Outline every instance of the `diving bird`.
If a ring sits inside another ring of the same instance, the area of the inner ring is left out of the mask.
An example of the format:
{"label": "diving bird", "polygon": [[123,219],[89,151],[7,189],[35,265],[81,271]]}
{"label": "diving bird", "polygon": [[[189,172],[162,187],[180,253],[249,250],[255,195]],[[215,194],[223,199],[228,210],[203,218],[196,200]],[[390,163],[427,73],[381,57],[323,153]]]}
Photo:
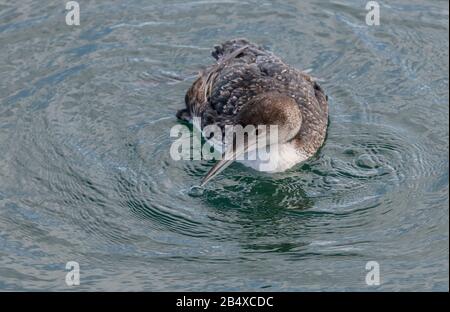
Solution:
{"label": "diving bird", "polygon": [[216,62],[202,71],[187,92],[185,98],[186,107],[177,112],[177,117],[182,120],[193,122],[194,127],[202,131],[208,126],[214,125],[223,130],[228,126],[241,126],[276,125],[278,130],[275,142],[266,143],[271,130],[256,131],[256,140],[238,141],[233,140],[225,142],[225,136],[210,138],[206,135],[205,139],[222,153],[222,157],[211,169],[202,180],[201,187],[232,163],[236,156],[253,153],[257,146],[256,141],[263,138],[266,145],[273,148],[276,152],[269,151],[269,157],[265,161],[270,166],[261,166],[262,160],[248,157],[240,162],[259,171],[280,172],[308,159],[316,153],[325,140],[328,122],[328,99],[323,90],[311,76],[286,64],[278,57],[269,51],[244,39],[233,39],[214,47],[212,54]]}

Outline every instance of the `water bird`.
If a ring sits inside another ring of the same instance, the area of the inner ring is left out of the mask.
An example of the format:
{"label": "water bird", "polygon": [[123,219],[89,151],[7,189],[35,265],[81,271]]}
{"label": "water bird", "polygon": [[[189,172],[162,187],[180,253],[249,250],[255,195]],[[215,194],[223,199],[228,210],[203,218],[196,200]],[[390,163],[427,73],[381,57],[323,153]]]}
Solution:
{"label": "water bird", "polygon": [[[312,157],[319,149],[325,140],[328,123],[328,98],[317,82],[309,75],[287,64],[270,51],[245,39],[232,39],[214,47],[212,54],[216,62],[202,71],[187,92],[185,98],[186,107],[179,110],[176,115],[179,119],[190,122],[200,120],[192,124],[201,132],[206,126],[215,125],[223,129],[227,126],[240,125],[244,127],[250,125],[278,125],[278,141],[269,145],[276,144],[276,154],[271,152],[269,158],[270,166],[261,166],[261,160],[248,158],[239,161],[245,165],[260,171],[281,172]],[[222,157],[201,180],[201,187],[232,163],[236,156],[254,151],[256,143],[247,141],[239,146],[234,140],[233,144],[224,145],[225,135],[220,138],[207,138],[212,145],[222,153]],[[267,138],[268,130],[260,133],[256,132],[256,139]],[[234,157],[224,157],[228,151]]]}

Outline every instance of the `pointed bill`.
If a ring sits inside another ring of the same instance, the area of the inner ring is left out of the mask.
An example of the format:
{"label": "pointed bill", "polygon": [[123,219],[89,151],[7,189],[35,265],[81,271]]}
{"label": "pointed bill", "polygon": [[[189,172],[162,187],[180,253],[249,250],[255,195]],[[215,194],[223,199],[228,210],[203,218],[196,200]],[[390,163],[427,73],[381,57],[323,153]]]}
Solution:
{"label": "pointed bill", "polygon": [[[222,154],[222,159],[217,162],[204,177],[201,182],[200,186],[202,187],[212,179],[220,173],[230,165],[239,157],[244,154],[253,151],[259,147],[258,141],[266,142],[266,134],[261,134],[261,135],[250,138],[248,144],[240,145],[235,147],[234,144],[231,144],[231,148],[226,152]],[[266,147],[266,144],[262,145]]]}

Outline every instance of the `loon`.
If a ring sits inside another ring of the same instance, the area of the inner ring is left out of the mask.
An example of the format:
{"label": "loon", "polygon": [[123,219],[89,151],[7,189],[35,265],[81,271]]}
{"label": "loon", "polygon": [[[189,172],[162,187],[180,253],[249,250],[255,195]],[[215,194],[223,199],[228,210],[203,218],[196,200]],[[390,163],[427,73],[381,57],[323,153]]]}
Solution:
{"label": "loon", "polygon": [[[276,143],[269,142],[270,147],[276,146],[276,154],[269,151],[268,166],[261,166],[261,160],[249,157],[240,161],[245,165],[260,171],[281,172],[312,157],[319,149],[325,140],[328,123],[328,98],[317,82],[309,75],[288,65],[271,52],[245,39],[233,39],[214,47],[212,54],[216,62],[202,71],[187,92],[185,98],[186,107],[178,111],[176,115],[178,119],[190,122],[201,132],[208,126],[216,126],[223,130],[228,126],[243,126],[274,125],[278,126]],[[211,145],[221,152],[222,157],[203,178],[200,186],[204,185],[228,166],[240,155],[254,152],[257,144],[255,140],[242,143],[225,144],[225,135],[220,138],[206,138]],[[266,140],[271,131],[264,130],[259,133],[256,129],[256,140]]]}

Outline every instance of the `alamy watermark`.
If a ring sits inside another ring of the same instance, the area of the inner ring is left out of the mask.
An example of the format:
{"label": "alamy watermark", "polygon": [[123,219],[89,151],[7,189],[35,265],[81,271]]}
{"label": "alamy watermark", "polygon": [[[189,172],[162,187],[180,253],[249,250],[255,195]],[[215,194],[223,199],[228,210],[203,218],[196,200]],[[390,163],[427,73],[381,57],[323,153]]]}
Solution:
{"label": "alamy watermark", "polygon": [[80,266],[78,262],[74,261],[70,261],[66,263],[66,270],[69,270],[65,277],[65,281],[67,286],[76,286],[80,285]]}
{"label": "alamy watermark", "polygon": [[365,20],[367,25],[371,26],[376,25],[374,26],[379,26],[380,24],[380,6],[377,1],[368,1],[365,8],[369,11],[366,15],[366,16]]}
{"label": "alamy watermark", "polygon": [[[68,12],[66,13],[65,20],[66,24],[70,26],[80,26],[80,4],[76,1],[68,1],[65,6],[65,8]],[[366,3],[365,9],[370,12],[368,12],[365,17],[365,21],[368,26],[380,26],[380,4],[376,1],[370,1]]]}
{"label": "alamy watermark", "polygon": [[[278,155],[278,148],[279,134],[277,125],[249,125],[245,126],[239,125],[226,125],[222,128],[215,124],[208,125],[202,128],[202,133],[194,127],[192,136],[189,127],[179,124],[172,127],[170,131],[170,136],[177,139],[171,144],[170,151],[170,155],[173,160],[219,160],[223,159],[228,160],[247,160],[259,162],[261,171],[268,171],[273,170],[274,163],[269,160]],[[201,118],[193,117],[193,124],[201,125]],[[207,144],[202,144],[201,139],[202,135],[206,138]]]}
{"label": "alamy watermark", "polygon": [[366,275],[365,281],[368,286],[379,286],[380,284],[380,266],[378,262],[376,261],[368,261],[365,266],[366,270],[368,271]]}
{"label": "alamy watermark", "polygon": [[66,7],[65,7],[68,11],[65,18],[66,24],[70,26],[75,25],[80,25],[80,7],[78,2],[76,1],[70,1],[66,3]]}

